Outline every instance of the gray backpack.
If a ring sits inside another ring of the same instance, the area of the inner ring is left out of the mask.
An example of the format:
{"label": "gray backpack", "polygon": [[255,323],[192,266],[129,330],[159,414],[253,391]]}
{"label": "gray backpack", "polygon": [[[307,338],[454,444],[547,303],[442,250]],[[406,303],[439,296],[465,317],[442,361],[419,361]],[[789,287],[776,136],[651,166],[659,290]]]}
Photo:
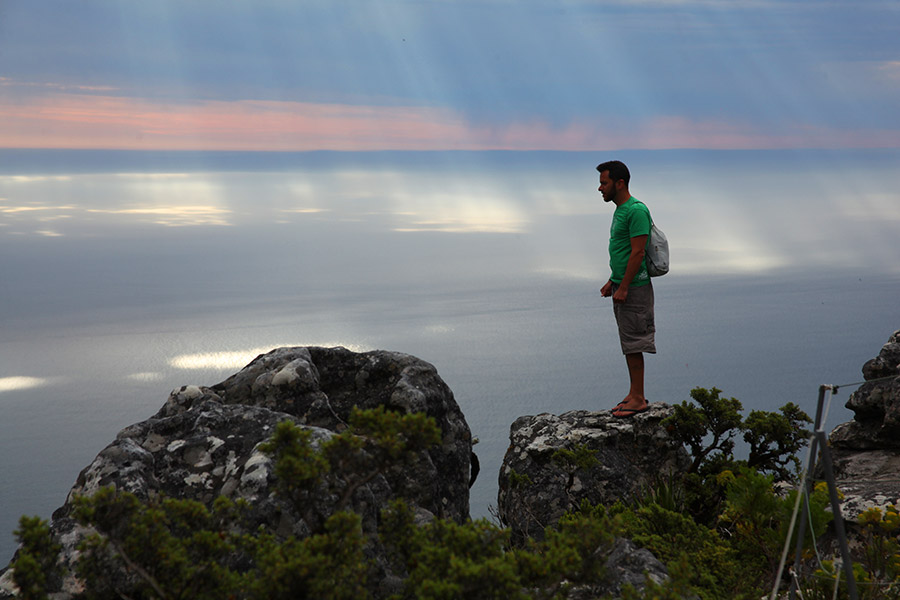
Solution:
{"label": "gray backpack", "polygon": [[648,273],[651,277],[655,277],[665,275],[669,270],[669,250],[667,238],[663,232],[651,220],[651,229],[646,248],[645,259]]}

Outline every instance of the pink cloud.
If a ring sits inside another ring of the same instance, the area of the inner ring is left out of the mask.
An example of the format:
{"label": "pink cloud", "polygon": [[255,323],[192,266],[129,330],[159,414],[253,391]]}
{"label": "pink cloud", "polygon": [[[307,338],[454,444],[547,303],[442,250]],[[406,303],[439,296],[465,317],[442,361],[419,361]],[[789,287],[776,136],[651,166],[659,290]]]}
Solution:
{"label": "pink cloud", "polygon": [[261,101],[167,103],[119,97],[60,94],[29,103],[0,103],[0,147],[19,147],[208,150],[334,150],[423,149],[445,144],[451,147],[469,147],[477,144],[477,140],[468,141],[469,132],[464,124],[445,111],[416,107],[381,107]]}
{"label": "pink cloud", "polygon": [[15,148],[290,151],[319,150],[493,150],[591,150],[694,148],[725,149],[820,148],[873,148],[900,147],[900,131],[846,131],[800,126],[785,131],[767,132],[749,125],[714,120],[700,121],[674,116],[653,118],[643,122],[578,122],[559,128],[539,120],[488,127],[472,124],[450,110],[436,108],[369,106],[266,101],[235,101],[167,102],[105,95],[53,94],[27,102],[0,101],[0,147]]}

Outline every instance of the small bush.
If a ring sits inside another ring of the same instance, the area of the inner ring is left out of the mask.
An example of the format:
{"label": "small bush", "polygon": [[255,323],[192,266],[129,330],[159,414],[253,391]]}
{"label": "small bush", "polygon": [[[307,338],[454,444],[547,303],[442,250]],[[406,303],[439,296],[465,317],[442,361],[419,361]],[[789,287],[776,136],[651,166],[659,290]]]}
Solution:
{"label": "small bush", "polygon": [[14,561],[10,565],[13,570],[13,581],[19,589],[22,600],[43,600],[47,598],[46,590],[49,582],[59,571],[57,557],[61,547],[52,541],[50,528],[47,522],[37,517],[22,516],[19,521],[19,528],[13,533],[21,546]]}

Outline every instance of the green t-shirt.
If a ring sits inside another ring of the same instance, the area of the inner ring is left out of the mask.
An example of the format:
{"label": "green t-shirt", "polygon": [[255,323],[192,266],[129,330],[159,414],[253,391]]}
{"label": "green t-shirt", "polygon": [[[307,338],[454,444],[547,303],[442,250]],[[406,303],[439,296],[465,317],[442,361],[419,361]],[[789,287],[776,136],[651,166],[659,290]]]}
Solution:
{"label": "green t-shirt", "polygon": [[[645,205],[631,196],[626,202],[616,208],[614,213],[610,230],[609,249],[611,275],[609,279],[615,283],[621,283],[631,252],[631,238],[643,235],[649,235],[651,227],[651,219],[649,210]],[[647,284],[650,280],[645,261],[642,261],[641,267],[631,282],[630,287],[639,287]]]}

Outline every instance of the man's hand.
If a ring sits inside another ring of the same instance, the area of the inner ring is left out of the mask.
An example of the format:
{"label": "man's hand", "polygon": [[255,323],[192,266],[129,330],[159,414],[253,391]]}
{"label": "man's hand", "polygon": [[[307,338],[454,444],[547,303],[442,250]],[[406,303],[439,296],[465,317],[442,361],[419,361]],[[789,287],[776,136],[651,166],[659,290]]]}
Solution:
{"label": "man's hand", "polygon": [[611,280],[608,280],[601,288],[600,292],[602,297],[608,297],[612,295],[612,286],[613,284]]}
{"label": "man's hand", "polygon": [[631,251],[624,275],[613,296],[613,300],[614,304],[620,304],[626,301],[628,294],[628,289],[633,279],[640,269],[643,260],[645,255],[645,251],[648,235],[633,236],[630,241],[631,243]]}

